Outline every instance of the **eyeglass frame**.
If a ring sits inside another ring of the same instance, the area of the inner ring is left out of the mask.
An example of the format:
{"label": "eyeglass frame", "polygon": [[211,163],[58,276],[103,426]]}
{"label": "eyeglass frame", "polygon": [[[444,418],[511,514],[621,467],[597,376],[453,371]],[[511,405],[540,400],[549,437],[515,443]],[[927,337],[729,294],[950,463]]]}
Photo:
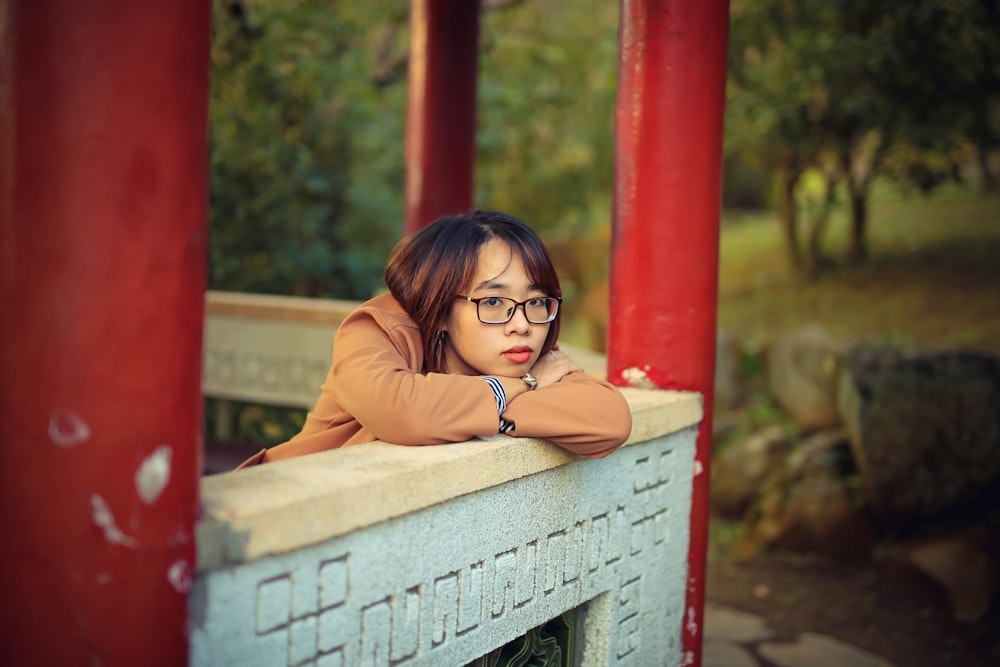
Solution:
{"label": "eyeglass frame", "polygon": [[[563,297],[546,296],[535,296],[520,302],[510,297],[488,296],[475,298],[464,295],[456,295],[455,298],[467,301],[476,304],[476,309],[477,317],[481,323],[489,325],[496,324],[507,324],[512,320],[518,307],[520,306],[527,322],[534,324],[551,324],[558,316]],[[495,298],[514,303],[506,320],[499,322],[487,322],[483,320],[479,310],[480,302],[486,300]],[[526,307],[526,303],[536,299],[552,299],[556,301],[555,313],[549,319],[542,322],[537,322],[530,319],[527,314]]]}

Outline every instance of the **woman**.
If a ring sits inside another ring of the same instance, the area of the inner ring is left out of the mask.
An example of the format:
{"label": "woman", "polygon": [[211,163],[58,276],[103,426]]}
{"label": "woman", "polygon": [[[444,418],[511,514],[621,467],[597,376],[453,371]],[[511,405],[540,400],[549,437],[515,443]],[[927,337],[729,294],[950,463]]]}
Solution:
{"label": "woman", "polygon": [[477,211],[464,215],[444,217],[401,241],[391,253],[384,275],[390,292],[365,302],[342,322],[335,336],[332,365],[321,392],[300,433],[287,442],[257,454],[239,467],[377,440],[406,445],[425,445],[458,442],[499,433],[544,438],[580,455],[597,458],[609,454],[626,440],[632,427],[629,408],[616,387],[587,375],[556,345],[559,331],[561,291],[554,267],[538,236],[520,220],[499,212]]}

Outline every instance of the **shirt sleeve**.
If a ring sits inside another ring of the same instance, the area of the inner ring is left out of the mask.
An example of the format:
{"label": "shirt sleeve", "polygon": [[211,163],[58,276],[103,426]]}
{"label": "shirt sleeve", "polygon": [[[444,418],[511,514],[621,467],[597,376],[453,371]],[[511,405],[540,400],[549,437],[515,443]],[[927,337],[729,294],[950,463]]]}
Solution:
{"label": "shirt sleeve", "polygon": [[511,400],[503,417],[516,425],[509,434],[515,436],[545,438],[570,451],[591,458],[600,458],[608,455],[627,440],[631,432],[632,421],[630,408],[621,393],[611,384],[581,372],[565,375],[559,382],[541,389],[521,394]]}
{"label": "shirt sleeve", "polygon": [[498,433],[508,433],[512,431],[515,425],[502,417],[503,413],[506,411],[507,405],[506,392],[501,382],[495,376],[482,376],[484,380],[488,383],[495,396],[499,425]]}
{"label": "shirt sleeve", "polygon": [[494,393],[482,377],[433,373],[423,374],[411,369],[412,360],[421,358],[421,351],[413,347],[420,338],[412,335],[393,335],[379,324],[370,313],[357,312],[341,324],[335,338],[332,368],[328,382],[335,399],[352,416],[379,439],[396,444],[409,445],[439,444],[465,441],[477,436],[497,434],[498,418]]}

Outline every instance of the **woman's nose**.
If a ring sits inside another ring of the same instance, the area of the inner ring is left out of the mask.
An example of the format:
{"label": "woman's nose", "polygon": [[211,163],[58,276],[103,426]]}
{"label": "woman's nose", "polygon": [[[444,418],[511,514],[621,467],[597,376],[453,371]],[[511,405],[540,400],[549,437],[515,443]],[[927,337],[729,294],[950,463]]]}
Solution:
{"label": "woman's nose", "polygon": [[508,332],[515,333],[526,333],[530,328],[530,324],[527,319],[524,304],[519,304],[515,307],[511,318],[506,325]]}

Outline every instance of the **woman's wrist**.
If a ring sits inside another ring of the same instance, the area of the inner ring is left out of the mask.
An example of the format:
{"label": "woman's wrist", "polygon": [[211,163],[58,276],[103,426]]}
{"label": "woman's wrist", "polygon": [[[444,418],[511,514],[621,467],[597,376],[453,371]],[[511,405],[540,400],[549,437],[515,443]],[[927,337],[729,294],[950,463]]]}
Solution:
{"label": "woman's wrist", "polygon": [[527,388],[526,384],[520,388],[515,385],[510,384],[511,378],[485,375],[481,376],[487,383],[491,389],[495,399],[499,422],[498,427],[498,433],[511,433],[516,427],[515,423],[504,418],[503,416],[507,408],[508,402]]}
{"label": "woman's wrist", "polygon": [[527,392],[529,390],[529,386],[520,378],[509,377],[505,376],[499,376],[498,378],[502,384],[506,393],[508,403],[515,397]]}

